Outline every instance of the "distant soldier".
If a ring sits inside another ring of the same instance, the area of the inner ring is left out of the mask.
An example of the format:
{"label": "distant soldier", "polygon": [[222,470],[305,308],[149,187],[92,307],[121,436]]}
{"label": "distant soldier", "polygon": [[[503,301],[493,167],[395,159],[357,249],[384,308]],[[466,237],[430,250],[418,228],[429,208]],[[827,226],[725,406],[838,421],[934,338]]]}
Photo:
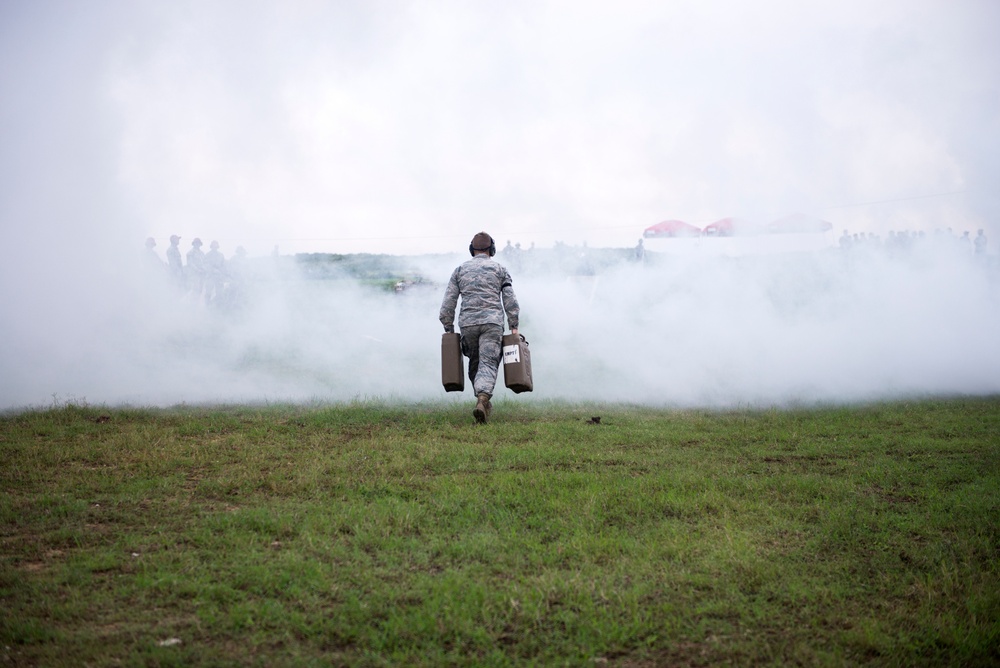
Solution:
{"label": "distant soldier", "polygon": [[150,271],[162,272],[164,268],[164,264],[157,254],[155,250],[156,243],[154,237],[149,237],[146,239],[145,246],[146,250],[144,255],[147,266],[150,267]]}
{"label": "distant soldier", "polygon": [[481,232],[474,236],[469,246],[472,257],[454,270],[447,286],[438,317],[446,332],[453,332],[458,301],[461,296],[461,309],[459,320],[463,353],[469,357],[469,376],[478,401],[472,413],[477,423],[486,423],[492,409],[491,401],[502,356],[502,342],[505,314],[513,334],[518,334],[519,304],[512,288],[512,278],[504,266],[491,259],[496,253],[496,243],[488,233]]}
{"label": "distant soldier", "polygon": [[512,254],[512,259],[509,265],[509,267],[517,271],[521,270],[522,264],[522,250],[520,242],[516,242]]}
{"label": "distant soldier", "polygon": [[519,270],[521,261],[521,247],[520,243],[513,244],[508,240],[507,244],[502,253],[503,263],[508,269],[515,270]]}
{"label": "distant soldier", "polygon": [[244,299],[247,268],[247,252],[243,246],[237,246],[233,256],[226,262],[225,281],[225,288],[220,299],[217,295],[215,300],[222,306],[229,309],[240,308]]}
{"label": "distant soldier", "polygon": [[202,242],[199,238],[195,238],[192,242],[191,247],[186,255],[186,271],[189,290],[196,300],[201,296],[204,285],[206,270],[205,254],[201,250]]}
{"label": "distant soldier", "polygon": [[229,262],[229,275],[231,283],[242,283],[246,269],[246,262],[247,252],[243,246],[237,246],[235,250],[235,254]]}
{"label": "distant soldier", "polygon": [[977,255],[985,255],[987,247],[987,238],[984,233],[984,229],[979,229],[973,243],[974,245],[974,253]]}
{"label": "distant soldier", "polygon": [[645,252],[644,245],[644,240],[640,238],[634,250],[634,260],[640,263],[644,261]]}
{"label": "distant soldier", "polygon": [[168,273],[172,283],[179,288],[183,287],[184,281],[184,274],[181,254],[178,245],[181,237],[173,234],[170,238],[170,245],[166,252]]}
{"label": "distant soldier", "polygon": [[205,298],[207,304],[222,296],[226,277],[226,265],[224,256],[219,249],[219,243],[213,239],[210,245],[210,251],[205,255],[206,278],[206,289]]}

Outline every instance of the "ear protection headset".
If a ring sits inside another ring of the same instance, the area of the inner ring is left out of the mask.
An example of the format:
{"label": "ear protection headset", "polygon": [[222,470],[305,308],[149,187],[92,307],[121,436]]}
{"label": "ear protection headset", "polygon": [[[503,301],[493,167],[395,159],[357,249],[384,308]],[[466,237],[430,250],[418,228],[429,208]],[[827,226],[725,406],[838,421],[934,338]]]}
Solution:
{"label": "ear protection headset", "polygon": [[490,257],[493,257],[496,253],[496,247],[495,242],[491,236],[487,234],[486,236],[490,238],[490,243],[488,247],[479,248],[475,247],[473,242],[470,242],[469,249],[470,255],[474,256],[476,251],[488,251]]}

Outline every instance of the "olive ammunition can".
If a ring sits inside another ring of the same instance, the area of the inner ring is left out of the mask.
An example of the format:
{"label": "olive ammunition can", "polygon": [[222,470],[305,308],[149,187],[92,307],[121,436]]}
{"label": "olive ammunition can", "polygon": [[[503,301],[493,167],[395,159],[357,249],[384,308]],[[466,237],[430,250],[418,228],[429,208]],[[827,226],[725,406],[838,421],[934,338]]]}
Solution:
{"label": "olive ammunition can", "polygon": [[533,384],[530,354],[528,343],[522,334],[508,334],[503,336],[502,342],[504,377],[506,387],[516,393],[533,391]]}
{"label": "olive ammunition can", "polygon": [[442,373],[442,383],[446,392],[463,391],[465,382],[464,363],[459,333],[443,333],[441,347]]}

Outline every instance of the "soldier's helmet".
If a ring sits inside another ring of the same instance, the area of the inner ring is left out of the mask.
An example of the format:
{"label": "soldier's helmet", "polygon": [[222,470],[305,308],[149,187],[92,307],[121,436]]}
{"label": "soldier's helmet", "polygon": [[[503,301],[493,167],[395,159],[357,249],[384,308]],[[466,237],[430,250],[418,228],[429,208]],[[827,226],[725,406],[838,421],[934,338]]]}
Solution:
{"label": "soldier's helmet", "polygon": [[146,247],[151,249],[151,248],[155,247],[156,243],[154,238],[152,237],[148,237],[145,243]]}
{"label": "soldier's helmet", "polygon": [[199,239],[201,238],[194,238],[192,242],[192,246],[199,247],[203,245],[201,240]]}
{"label": "soldier's helmet", "polygon": [[217,241],[213,240],[210,245],[210,248],[213,249],[217,249],[219,248],[219,244]]}
{"label": "soldier's helmet", "polygon": [[177,235],[171,235],[170,240],[172,244],[176,243],[176,242],[180,241],[181,237]]}

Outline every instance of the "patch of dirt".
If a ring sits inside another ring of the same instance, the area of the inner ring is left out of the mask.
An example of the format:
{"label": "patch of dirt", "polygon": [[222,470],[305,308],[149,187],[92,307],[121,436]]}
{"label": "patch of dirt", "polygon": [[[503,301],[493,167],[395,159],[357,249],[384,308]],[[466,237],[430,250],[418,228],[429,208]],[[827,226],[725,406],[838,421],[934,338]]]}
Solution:
{"label": "patch of dirt", "polygon": [[703,642],[681,641],[667,648],[660,649],[643,656],[634,657],[632,656],[606,657],[608,662],[603,665],[613,666],[617,668],[659,668],[663,666],[668,666],[681,668],[692,667],[712,666],[727,663],[724,656],[715,643],[709,641]]}

